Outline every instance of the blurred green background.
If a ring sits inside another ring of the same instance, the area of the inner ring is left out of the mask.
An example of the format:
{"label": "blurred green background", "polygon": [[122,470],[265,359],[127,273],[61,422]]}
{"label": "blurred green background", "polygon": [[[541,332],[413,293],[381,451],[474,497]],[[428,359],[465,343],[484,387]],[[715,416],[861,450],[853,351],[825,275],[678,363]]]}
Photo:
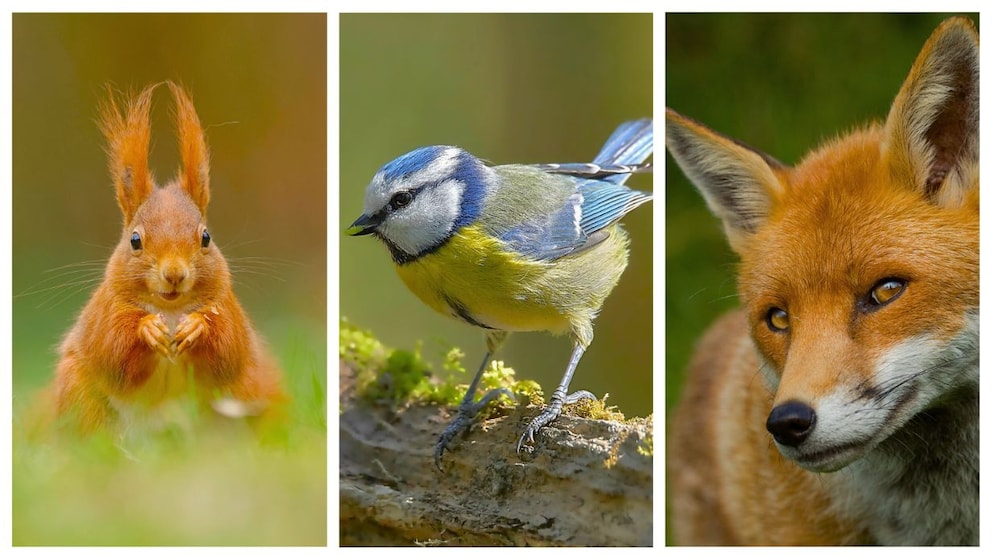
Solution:
{"label": "blurred green background", "polygon": [[[326,418],[323,402],[326,379],[326,15],[150,14],[14,14],[13,19],[13,385],[15,417],[30,403],[32,392],[51,379],[56,359],[55,347],[101,276],[104,262],[120,236],[121,218],[107,173],[102,141],[95,120],[106,82],[125,92],[170,78],[189,89],[211,147],[211,203],[208,214],[210,232],[232,265],[236,294],[284,366],[286,384],[296,399],[296,421],[289,451],[276,459],[224,447],[169,461],[171,469],[202,473],[194,489],[184,485],[181,475],[159,475],[149,469],[135,475],[149,484],[146,503],[142,483],[132,478],[123,507],[99,485],[84,489],[94,471],[49,458],[48,449],[14,444],[14,544],[324,544],[326,540]],[[151,166],[160,184],[174,177],[179,165],[168,90],[160,87],[154,97]],[[190,490],[196,490],[196,520],[180,509]]]}
{"label": "blurred green background", "polygon": [[[951,14],[666,14],[666,105],[724,134],[767,153],[786,164],[796,164],[801,156],[824,140],[842,134],[872,119],[882,121],[919,51],[935,27]],[[704,329],[726,310],[737,306],[735,270],[737,259],[726,243],[721,223],[709,213],[702,199],[671,158],[666,155],[666,406],[670,408],[678,397],[690,353]]]}
{"label": "blurred green background", "polygon": [[[435,144],[458,145],[493,164],[586,161],[592,158],[615,127],[624,120],[652,115],[652,14],[528,14],[400,15],[346,14],[340,18],[340,232],[362,213],[364,189],[375,172],[385,163],[417,147]],[[648,204],[623,219],[631,238],[630,265],[595,323],[595,340],[579,366],[571,388],[589,390],[633,416],[652,413],[652,204]],[[422,339],[424,356],[439,366],[445,348],[454,345],[466,351],[465,366],[473,373],[485,351],[482,331],[433,312],[406,289],[396,274],[385,246],[370,237],[350,238],[339,232],[341,314],[357,325],[371,330],[388,345],[409,349]],[[538,380],[549,393],[559,382],[571,350],[570,340],[541,333],[514,334],[497,357],[515,369],[519,377]],[[627,183],[637,189],[652,190],[653,176],[635,176]]]}

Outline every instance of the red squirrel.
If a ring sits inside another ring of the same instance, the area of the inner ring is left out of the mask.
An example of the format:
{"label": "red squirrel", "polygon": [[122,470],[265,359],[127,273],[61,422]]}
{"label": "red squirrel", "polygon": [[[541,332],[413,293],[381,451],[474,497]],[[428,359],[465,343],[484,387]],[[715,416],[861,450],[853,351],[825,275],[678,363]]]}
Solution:
{"label": "red squirrel", "polygon": [[175,121],[179,139],[181,167],[178,177],[158,188],[148,167],[151,100],[157,85],[151,85],[119,106],[112,91],[100,114],[99,124],[106,141],[110,173],[123,217],[123,233],[106,266],[105,276],[62,341],[53,389],[59,417],[73,422],[86,434],[100,428],[126,428],[135,417],[151,416],[186,394],[195,393],[203,405],[230,400],[240,402],[238,414],[274,416],[288,399],[281,387],[281,372],[234,295],[228,264],[207,229],[206,212],[210,197],[208,147],[191,99],[179,85],[166,82],[175,100]]}

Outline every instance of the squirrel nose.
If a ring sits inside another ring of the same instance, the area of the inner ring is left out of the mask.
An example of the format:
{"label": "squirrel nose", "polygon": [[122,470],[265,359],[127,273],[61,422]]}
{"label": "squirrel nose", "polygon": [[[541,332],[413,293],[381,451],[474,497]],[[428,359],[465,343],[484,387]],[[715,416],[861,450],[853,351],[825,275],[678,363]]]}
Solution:
{"label": "squirrel nose", "polygon": [[178,285],[189,276],[187,267],[177,262],[166,262],[162,267],[160,272],[161,276],[165,281],[174,286]]}

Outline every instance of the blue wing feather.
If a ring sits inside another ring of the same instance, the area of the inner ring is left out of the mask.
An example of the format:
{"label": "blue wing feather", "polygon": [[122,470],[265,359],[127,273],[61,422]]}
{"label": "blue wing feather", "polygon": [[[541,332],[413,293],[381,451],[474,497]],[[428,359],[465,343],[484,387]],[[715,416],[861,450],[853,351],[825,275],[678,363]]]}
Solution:
{"label": "blue wing feather", "polygon": [[522,224],[504,233],[501,237],[513,251],[540,260],[552,260],[589,247],[604,238],[595,233],[620,220],[624,215],[652,198],[651,194],[630,189],[625,186],[602,180],[576,180],[576,192],[568,198],[560,210],[543,218]]}
{"label": "blue wing feather", "polygon": [[[653,153],[653,123],[651,119],[639,119],[621,124],[608,139],[597,156],[593,159],[593,163],[600,165],[640,165]],[[603,179],[621,185],[631,175],[627,174],[618,174]]]}
{"label": "blue wing feather", "polygon": [[651,172],[651,163],[643,163],[653,152],[653,124],[651,119],[641,119],[623,123],[617,128],[604,145],[599,153],[591,163],[561,163],[539,164],[534,166],[548,172],[586,178],[594,178],[622,185],[632,173]]}
{"label": "blue wing feather", "polygon": [[587,180],[578,186],[578,191],[582,194],[581,215],[579,222],[579,227],[588,234],[602,229],[617,221],[633,209],[651,199],[651,194],[630,189],[622,185],[616,184],[603,180]]}
{"label": "blue wing feather", "polygon": [[509,230],[500,237],[514,251],[538,260],[553,260],[574,251],[576,246],[584,244],[587,239],[587,233],[581,229],[576,220],[576,207],[581,206],[581,195],[576,192],[568,198],[559,211],[543,218],[529,221]]}
{"label": "blue wing feather", "polygon": [[594,234],[616,222],[633,209],[652,199],[651,194],[630,189],[623,185],[631,173],[651,168],[643,162],[653,153],[653,125],[649,118],[624,123],[611,135],[592,164],[584,163],[534,165],[546,172],[560,175],[575,183],[575,192],[566,199],[561,209],[542,218],[529,221],[505,232],[501,237],[513,250],[538,260],[552,260],[589,247],[606,237]]}

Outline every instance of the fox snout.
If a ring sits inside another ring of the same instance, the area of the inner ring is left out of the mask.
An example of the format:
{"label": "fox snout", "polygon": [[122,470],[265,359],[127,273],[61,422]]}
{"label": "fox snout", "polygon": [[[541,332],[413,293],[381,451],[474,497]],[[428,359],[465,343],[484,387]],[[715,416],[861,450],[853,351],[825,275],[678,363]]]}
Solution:
{"label": "fox snout", "polygon": [[790,400],[774,407],[770,413],[766,422],[766,428],[779,444],[790,447],[797,447],[812,433],[816,424],[816,413],[810,405],[800,401]]}

